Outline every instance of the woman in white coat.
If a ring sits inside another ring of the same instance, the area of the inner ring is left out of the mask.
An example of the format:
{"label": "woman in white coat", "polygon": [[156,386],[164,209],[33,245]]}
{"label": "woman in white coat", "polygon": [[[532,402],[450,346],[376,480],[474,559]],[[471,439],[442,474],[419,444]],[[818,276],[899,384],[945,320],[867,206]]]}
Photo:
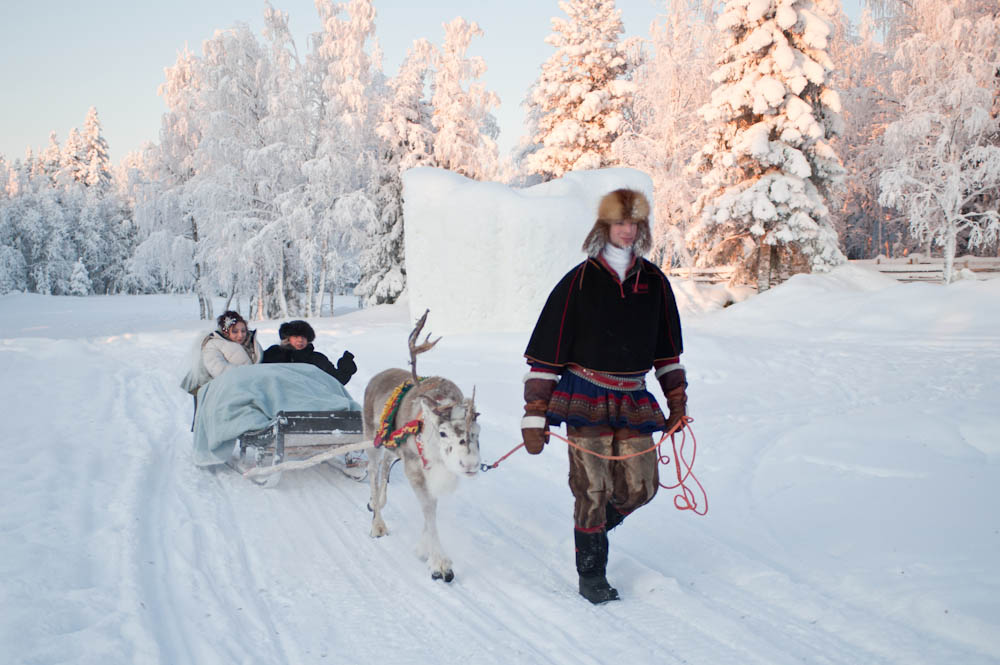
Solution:
{"label": "woman in white coat", "polygon": [[240,314],[234,311],[228,311],[217,317],[218,329],[207,336],[202,342],[201,359],[204,370],[203,376],[215,378],[231,367],[260,363],[262,356],[262,348],[256,339],[256,331],[249,331],[246,322]]}

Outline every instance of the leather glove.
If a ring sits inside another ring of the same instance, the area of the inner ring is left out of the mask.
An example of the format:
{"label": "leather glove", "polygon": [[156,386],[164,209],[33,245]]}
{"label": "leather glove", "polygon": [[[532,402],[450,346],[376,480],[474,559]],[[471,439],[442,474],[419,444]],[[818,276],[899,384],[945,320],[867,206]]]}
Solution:
{"label": "leather glove", "polygon": [[666,394],[667,404],[669,411],[666,426],[668,432],[686,415],[686,404],[687,398],[685,385],[681,384],[670,391]]}
{"label": "leather glove", "polygon": [[338,361],[337,370],[348,379],[357,372],[357,367],[353,359],[354,358],[353,354],[346,350]]}
{"label": "leather glove", "polygon": [[522,440],[527,451],[533,455],[540,454],[549,438],[548,424],[546,415],[547,401],[539,399],[526,402],[525,407],[525,414],[521,421]]}
{"label": "leather glove", "polygon": [[526,416],[521,421],[521,440],[524,441],[524,449],[533,455],[536,455],[544,450],[546,444],[549,440],[549,424],[547,423],[542,427],[525,427],[523,422],[529,418],[535,418],[540,417],[544,420],[545,416]]}
{"label": "leather glove", "polygon": [[550,372],[542,372],[532,371],[525,378],[524,400],[525,398],[524,416],[521,423],[522,440],[527,451],[534,456],[541,453],[549,439],[548,424],[546,414],[551,396],[558,376]]}

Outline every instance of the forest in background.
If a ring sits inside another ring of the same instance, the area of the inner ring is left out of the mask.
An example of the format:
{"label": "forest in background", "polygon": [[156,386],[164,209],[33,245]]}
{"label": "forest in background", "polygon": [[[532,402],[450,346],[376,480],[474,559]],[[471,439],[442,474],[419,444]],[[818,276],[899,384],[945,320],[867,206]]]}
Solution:
{"label": "forest in background", "polygon": [[652,258],[663,266],[732,266],[734,282],[765,289],[784,274],[827,269],[848,259],[936,251],[944,256],[947,282],[956,253],[997,254],[1000,229],[1000,5],[994,0],[869,0],[857,26],[847,19],[838,0],[668,0],[646,38],[623,39],[623,22],[613,0],[563,0],[547,41],[553,50],[525,98],[529,132],[509,157],[497,154],[496,95],[480,82],[488,63],[467,53],[482,28],[460,17],[447,24],[443,44],[417,39],[394,77],[382,72],[376,34],[376,1],[318,2],[319,27],[301,55],[288,29],[289,15],[268,5],[263,35],[241,25],[215,32],[198,54],[183,50],[158,89],[166,104],[159,140],[111,165],[96,108],[62,143],[54,132],[45,151],[10,160],[0,157],[0,290],[54,294],[195,292],[208,319],[213,296],[242,299],[253,318],[320,315],[325,298],[353,289],[367,305],[394,301],[406,288],[400,173],[416,165],[444,168],[471,178],[527,186],[576,170],[620,166],[639,168],[654,179],[656,223]]}

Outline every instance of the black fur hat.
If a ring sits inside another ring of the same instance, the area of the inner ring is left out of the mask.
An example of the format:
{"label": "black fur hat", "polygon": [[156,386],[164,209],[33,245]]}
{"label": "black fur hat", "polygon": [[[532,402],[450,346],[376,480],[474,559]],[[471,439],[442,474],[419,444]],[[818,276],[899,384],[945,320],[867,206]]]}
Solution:
{"label": "black fur hat", "polygon": [[304,337],[311,343],[315,338],[315,334],[313,329],[305,320],[294,320],[282,324],[279,328],[279,336],[281,340],[285,340],[292,336],[300,336]]}

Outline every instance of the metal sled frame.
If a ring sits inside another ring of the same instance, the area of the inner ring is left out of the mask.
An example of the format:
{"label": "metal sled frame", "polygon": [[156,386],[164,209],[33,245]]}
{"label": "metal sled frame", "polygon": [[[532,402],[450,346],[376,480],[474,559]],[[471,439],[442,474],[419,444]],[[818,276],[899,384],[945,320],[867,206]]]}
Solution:
{"label": "metal sled frame", "polygon": [[309,466],[309,459],[322,457],[316,463],[332,457],[329,453],[341,448],[359,449],[351,444],[363,443],[363,429],[361,413],[357,411],[280,411],[266,427],[245,432],[237,437],[231,466],[260,486],[273,487],[280,481],[281,471],[268,469],[266,473],[253,473],[254,470],[263,471],[262,467],[274,467],[293,460],[306,461],[302,466]]}

